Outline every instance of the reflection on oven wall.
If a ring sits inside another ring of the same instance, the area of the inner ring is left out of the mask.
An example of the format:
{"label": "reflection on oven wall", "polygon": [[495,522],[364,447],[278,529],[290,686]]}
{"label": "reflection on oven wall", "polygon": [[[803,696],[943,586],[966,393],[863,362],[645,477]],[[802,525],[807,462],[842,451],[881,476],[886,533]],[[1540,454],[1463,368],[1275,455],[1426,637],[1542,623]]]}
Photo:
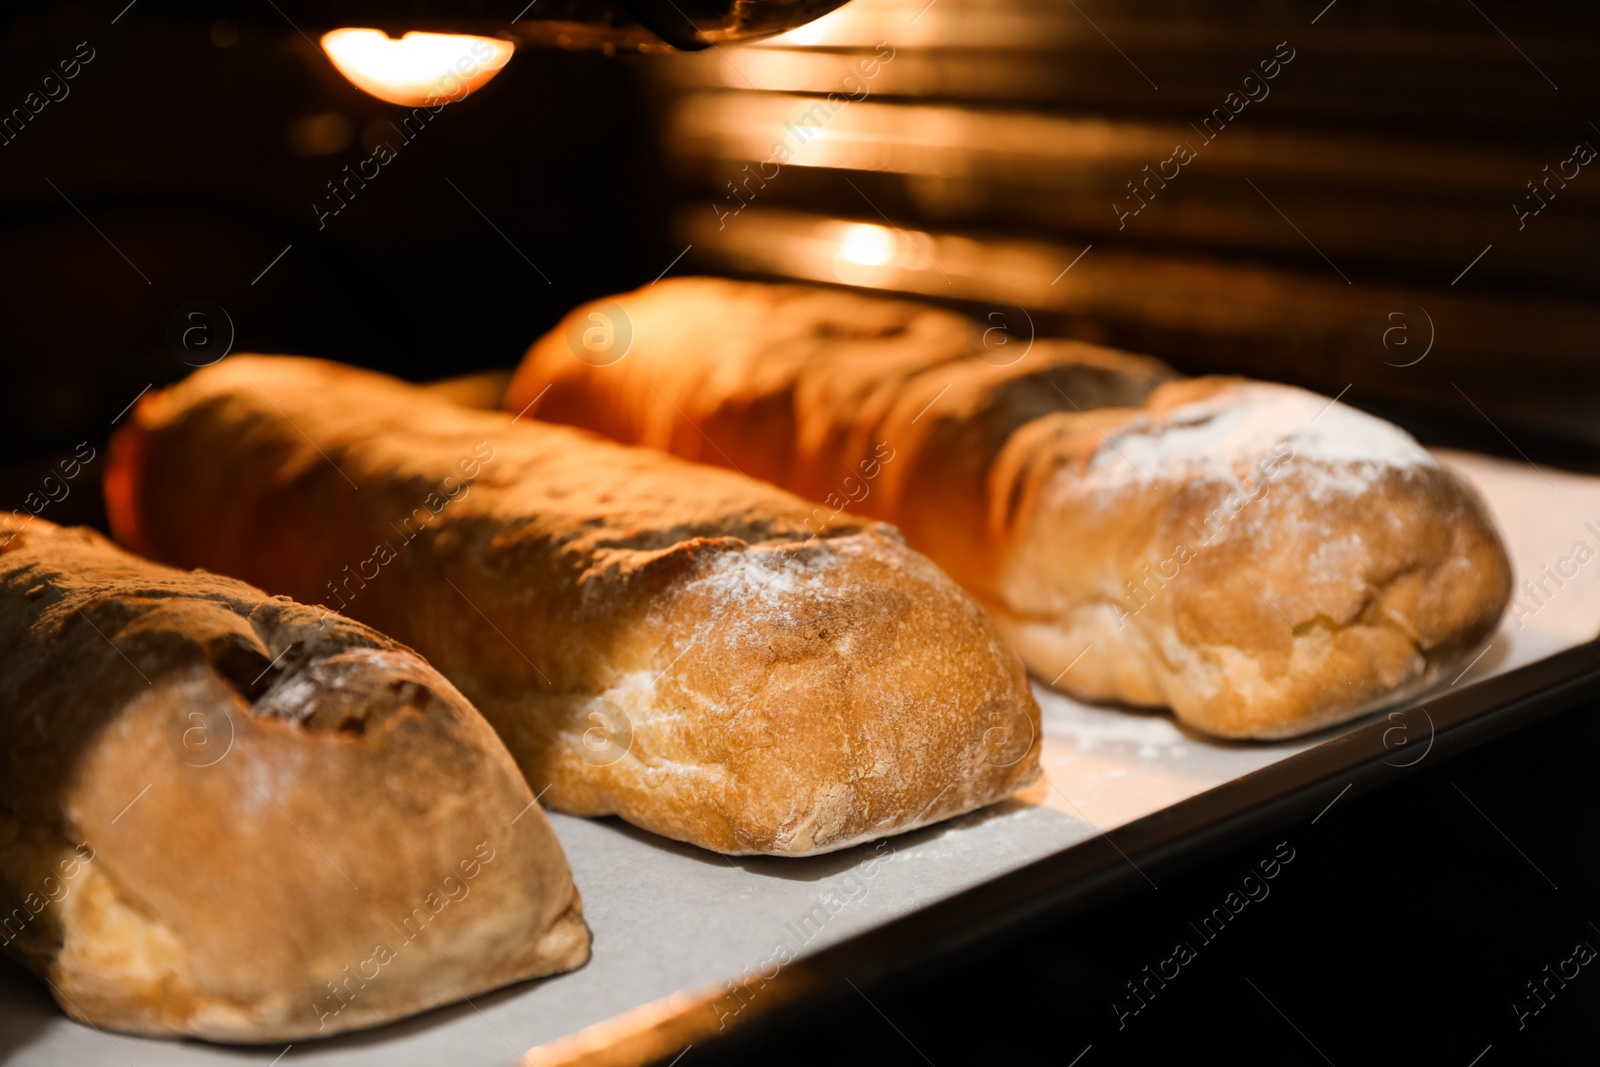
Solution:
{"label": "reflection on oven wall", "polygon": [[1159,355],[1189,372],[1231,372],[1297,382],[1398,417],[1432,439],[1506,448],[1493,426],[1540,446],[1600,445],[1600,307],[1600,181],[1596,11],[1567,4],[1318,2],[1227,5],[986,0],[858,0],[783,37],[652,65],[664,98],[660,132],[677,203],[673,228],[697,270],[841,284],[958,302],[1002,330],[1071,336]]}

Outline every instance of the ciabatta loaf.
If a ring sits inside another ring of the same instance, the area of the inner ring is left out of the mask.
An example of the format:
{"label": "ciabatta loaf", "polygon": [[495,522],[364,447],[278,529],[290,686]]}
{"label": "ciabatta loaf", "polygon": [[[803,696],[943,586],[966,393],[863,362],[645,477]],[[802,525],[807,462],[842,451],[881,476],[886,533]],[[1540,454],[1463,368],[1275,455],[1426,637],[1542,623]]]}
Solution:
{"label": "ciabatta loaf", "polygon": [[211,574],[179,572],[132,557],[93,532],[34,521],[0,545],[0,937],[5,951],[44,977],[63,1010],[100,1028],[241,1042],[297,1040],[384,1022],[513,982],[577,967],[588,957],[589,936],[565,858],[530,790],[492,729],[452,685],[413,652],[367,628]]}
{"label": "ciabatta loaf", "polygon": [[[1471,488],[1396,427],[1320,396],[1284,386],[1226,378],[1182,379],[1156,361],[1077,343],[1008,339],[954,313],[917,304],[804,287],[679,278],[579,309],[530,349],[505,400],[507,408],[766,478],[819,502],[807,526],[825,532],[843,508],[889,521],[981,599],[1039,677],[1083,698],[1171,707],[1180,719],[1205,732],[1235,738],[1286,737],[1337,722],[1426,687],[1488,637],[1510,594],[1510,563],[1484,508]],[[597,358],[577,344],[585,324],[619,309],[628,320],[612,336],[632,336],[625,354]]]}
{"label": "ciabatta loaf", "polygon": [[420,649],[486,713],[547,805],[582,815],[617,814],[643,828],[724,852],[806,855],[901,831],[1000,800],[1038,776],[1038,714],[1022,664],[975,601],[885,525],[842,515],[823,538],[804,530],[809,504],[731,473],[498,412],[468,409],[384,376],[314,360],[234,356],[141,403],[114,446],[108,501],[118,536],[161,559],[224,570],[364,620]]}

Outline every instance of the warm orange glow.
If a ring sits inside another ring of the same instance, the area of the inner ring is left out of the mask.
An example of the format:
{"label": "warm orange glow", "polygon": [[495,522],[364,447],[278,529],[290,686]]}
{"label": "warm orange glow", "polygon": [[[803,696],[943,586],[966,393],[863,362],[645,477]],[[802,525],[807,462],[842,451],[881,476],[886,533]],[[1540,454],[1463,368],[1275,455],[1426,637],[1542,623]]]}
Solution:
{"label": "warm orange glow", "polygon": [[933,243],[929,235],[919,231],[907,231],[866,223],[847,223],[840,220],[818,228],[816,235],[822,249],[831,254],[831,273],[836,280],[845,284],[878,288],[893,287],[906,276],[934,269],[930,253]]}
{"label": "warm orange glow", "polygon": [[841,32],[841,18],[848,19],[836,10],[820,18],[789,30],[776,37],[768,38],[765,44],[774,44],[779,46],[794,45],[805,47],[831,44],[848,35],[848,22],[844,23],[844,32]]}
{"label": "warm orange glow", "polygon": [[839,257],[848,262],[863,266],[875,267],[888,265],[895,257],[895,238],[890,231],[877,225],[857,224],[847,230],[840,242]]}
{"label": "warm orange glow", "polygon": [[434,105],[446,101],[458,101],[491,80],[509,60],[514,48],[511,41],[468,35],[409,32],[396,40],[377,29],[345,28],[327,32],[320,41],[323,49],[338,70],[358,88],[385,101],[406,106]]}

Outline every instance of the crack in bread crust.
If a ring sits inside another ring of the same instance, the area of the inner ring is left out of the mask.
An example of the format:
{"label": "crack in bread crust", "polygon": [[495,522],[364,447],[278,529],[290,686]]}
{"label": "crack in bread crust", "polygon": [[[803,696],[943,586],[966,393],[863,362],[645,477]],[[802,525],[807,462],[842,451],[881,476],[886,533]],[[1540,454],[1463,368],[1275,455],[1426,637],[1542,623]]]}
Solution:
{"label": "crack in bread crust", "polygon": [[[0,546],[0,761],[0,910],[5,950],[47,980],[64,1011],[104,1029],[247,1042],[294,1040],[380,1023],[519,980],[571,969],[588,959],[588,932],[561,847],[500,740],[454,687],[410,650],[374,631],[211,574],[170,570],[127,555],[93,532],[36,522]],[[466,892],[430,938],[401,945],[391,927],[465,860],[479,864]],[[376,978],[349,978],[378,941],[394,942],[398,957]],[[481,839],[500,851],[492,867],[473,852]],[[331,982],[348,982],[342,1000],[329,1001]]]}

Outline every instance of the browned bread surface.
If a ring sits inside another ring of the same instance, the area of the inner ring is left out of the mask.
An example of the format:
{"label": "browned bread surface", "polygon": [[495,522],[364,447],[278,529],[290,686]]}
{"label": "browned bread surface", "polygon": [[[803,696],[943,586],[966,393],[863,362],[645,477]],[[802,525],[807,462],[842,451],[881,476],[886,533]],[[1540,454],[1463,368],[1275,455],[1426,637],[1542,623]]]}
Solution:
{"label": "browned bread surface", "polygon": [[329,604],[417,647],[484,710],[547,805],[583,815],[618,814],[641,827],[724,852],[805,855],[908,829],[1000,800],[1037,777],[1038,714],[1020,661],[979,606],[888,527],[844,515],[820,538],[804,530],[810,507],[795,497],[738,476],[497,412],[468,410],[395,380],[326,362],[278,357],[233,357],[144,402],[115,446],[108,492],[117,535],[162,559],[237,573],[275,591]]}
{"label": "browned bread surface", "polygon": [[0,895],[4,950],[44,977],[68,1014],[97,1026],[132,1032],[247,1042],[296,1040],[384,1022],[517,981],[579,967],[588,957],[589,936],[563,852],[503,744],[458,691],[415,653],[365,627],[206,572],[183,573],[132,557],[93,532],[34,521],[0,548]]}
{"label": "browned bread surface", "polygon": [[[1489,636],[1510,594],[1510,561],[1473,489],[1395,427],[1299,389],[1234,379],[1181,379],[1157,361],[1070,341],[985,343],[978,325],[954,313],[914,303],[806,287],[686,277],[578,308],[530,349],[506,396],[505,407],[715,464],[734,467],[820,501],[809,526],[824,530],[841,507],[889,521],[983,601],[1038,676],[1082,698],[1172,707],[1179,718],[1204,731],[1230,737],[1283,737],[1329,725],[1427,686]],[[583,323],[621,307],[631,341],[623,357],[598,359],[574,342]]]}

